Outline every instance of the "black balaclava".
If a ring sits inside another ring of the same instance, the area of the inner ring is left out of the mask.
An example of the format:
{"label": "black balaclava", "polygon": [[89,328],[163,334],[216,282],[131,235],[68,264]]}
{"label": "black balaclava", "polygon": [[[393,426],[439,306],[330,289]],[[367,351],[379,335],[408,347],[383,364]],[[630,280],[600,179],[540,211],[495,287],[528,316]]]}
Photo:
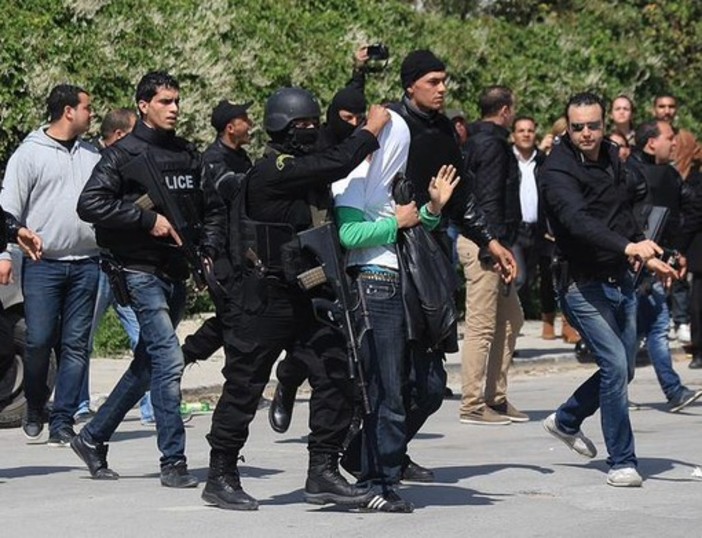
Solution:
{"label": "black balaclava", "polygon": [[339,115],[339,110],[346,110],[355,114],[366,114],[367,102],[364,93],[359,89],[350,86],[344,88],[336,93],[331,102],[327,110],[327,124],[336,138],[336,142],[341,142],[350,136],[355,131],[356,127],[341,119]]}

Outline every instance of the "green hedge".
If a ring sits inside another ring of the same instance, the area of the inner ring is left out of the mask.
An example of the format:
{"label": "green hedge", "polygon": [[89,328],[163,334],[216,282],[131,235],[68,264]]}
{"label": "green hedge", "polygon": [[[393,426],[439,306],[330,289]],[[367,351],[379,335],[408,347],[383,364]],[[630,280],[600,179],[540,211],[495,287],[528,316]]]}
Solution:
{"label": "green hedge", "polygon": [[[483,86],[499,82],[513,87],[520,97],[521,111],[534,114],[543,125],[560,115],[564,100],[571,92],[591,87],[611,97],[622,91],[632,94],[643,108],[649,109],[653,94],[668,88],[682,98],[681,125],[695,128],[693,118],[702,116],[702,94],[696,90],[702,74],[702,4],[691,1],[631,1],[469,2],[470,10],[458,2],[423,2],[428,8],[420,13],[412,7],[417,2],[353,0],[209,0],[25,0],[5,6],[0,26],[0,165],[5,161],[24,135],[43,121],[45,96],[53,85],[67,81],[85,86],[92,94],[99,119],[109,108],[132,105],[134,86],[144,71],[165,67],[181,79],[183,90],[181,133],[204,144],[214,137],[208,121],[212,106],[222,97],[254,101],[253,118],[260,121],[264,100],[275,88],[292,83],[313,89],[325,104],[348,77],[351,54],[359,43],[381,40],[390,45],[392,58],[387,71],[374,77],[369,86],[369,97],[375,101],[395,99],[401,94],[398,71],[402,56],[414,48],[429,47],[446,60],[451,75],[449,107],[461,107],[472,117],[477,116],[476,97]],[[260,132],[255,144],[261,148]]]}

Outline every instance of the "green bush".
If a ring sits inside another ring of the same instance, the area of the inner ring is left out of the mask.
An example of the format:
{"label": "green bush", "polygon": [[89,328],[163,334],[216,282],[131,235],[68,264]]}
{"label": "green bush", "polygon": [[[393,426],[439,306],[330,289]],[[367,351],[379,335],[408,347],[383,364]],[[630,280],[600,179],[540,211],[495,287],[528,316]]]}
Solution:
{"label": "green bush", "polygon": [[130,347],[129,339],[118,318],[114,310],[110,308],[102,319],[95,335],[94,344],[93,356],[103,357],[129,351]]}
{"label": "green bush", "polygon": [[[499,82],[512,86],[520,97],[521,112],[532,113],[544,126],[560,115],[566,97],[574,91],[593,87],[610,98],[623,91],[632,95],[640,105],[640,117],[647,116],[652,96],[661,91],[672,91],[681,99],[680,126],[695,127],[693,118],[702,117],[702,94],[696,90],[702,74],[702,3],[691,0],[656,2],[652,0],[587,0],[529,1],[497,0],[493,2],[344,0],[96,0],[30,0],[6,3],[0,23],[0,164],[5,161],[25,134],[43,122],[45,97],[53,85],[66,81],[82,85],[92,93],[98,117],[116,106],[132,106],[135,82],[148,70],[163,67],[180,78],[183,88],[181,133],[204,145],[214,137],[208,119],[212,107],[221,97],[254,101],[252,117],[260,122],[265,97],[282,85],[299,84],[314,90],[325,104],[348,77],[350,58],[358,44],[382,40],[390,46],[392,55],[387,71],[372,78],[367,92],[372,101],[396,100],[402,93],[398,75],[401,58],[413,48],[430,47],[447,62],[451,78],[449,108],[463,108],[472,119],[477,116],[476,98],[482,87]],[[262,134],[258,133],[255,146],[260,149]],[[417,4],[426,5],[425,11],[416,11]]]}

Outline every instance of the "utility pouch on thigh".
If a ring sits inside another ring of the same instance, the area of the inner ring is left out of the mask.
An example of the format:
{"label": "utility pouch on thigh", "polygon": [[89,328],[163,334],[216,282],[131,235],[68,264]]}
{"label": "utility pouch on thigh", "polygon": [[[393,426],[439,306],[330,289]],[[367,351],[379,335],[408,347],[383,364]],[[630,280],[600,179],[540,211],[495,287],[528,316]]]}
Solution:
{"label": "utility pouch on thigh", "polygon": [[112,258],[101,257],[100,262],[100,269],[106,274],[116,302],[121,306],[128,306],[131,301],[125,277],[124,269],[117,261]]}

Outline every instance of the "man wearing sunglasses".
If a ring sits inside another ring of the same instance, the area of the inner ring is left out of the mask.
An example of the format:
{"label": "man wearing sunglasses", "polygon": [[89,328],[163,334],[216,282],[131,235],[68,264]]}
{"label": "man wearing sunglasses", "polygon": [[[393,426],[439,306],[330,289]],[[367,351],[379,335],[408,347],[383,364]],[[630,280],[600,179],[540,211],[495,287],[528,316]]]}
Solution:
{"label": "man wearing sunglasses", "polygon": [[595,356],[599,369],[574,392],[572,396],[543,422],[545,429],[577,453],[590,459],[597,455],[596,446],[581,432],[581,423],[599,409],[610,469],[606,484],[622,487],[641,487],[642,479],[638,473],[633,434],[629,418],[627,386],[633,377],[636,348],[636,301],[631,266],[643,263],[652,271],[664,277],[677,277],[675,270],[657,258],[663,250],[652,241],[645,239],[634,216],[627,182],[614,145],[604,141],[603,129],[605,108],[601,98],[591,93],[581,93],[571,97],[566,107],[567,131],[545,162],[537,180],[542,198],[555,235],[558,255],[561,261],[556,272],[557,290],[563,311],[572,325],[578,330]]}

